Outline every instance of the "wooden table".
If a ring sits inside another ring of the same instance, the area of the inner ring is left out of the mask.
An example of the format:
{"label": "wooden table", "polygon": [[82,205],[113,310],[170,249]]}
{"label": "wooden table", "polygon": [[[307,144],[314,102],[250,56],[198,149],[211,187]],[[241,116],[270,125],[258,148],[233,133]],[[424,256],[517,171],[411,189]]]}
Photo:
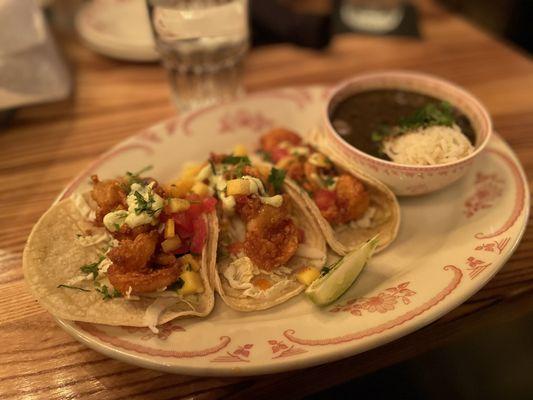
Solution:
{"label": "wooden table", "polygon": [[[21,268],[21,253],[29,230],[69,180],[101,153],[124,138],[174,113],[164,72],[159,66],[116,62],[92,53],[75,41],[65,41],[65,53],[71,64],[75,79],[75,92],[71,100],[60,103],[33,107],[18,111],[9,128],[0,132],[0,304],[0,399],[29,398],[161,399],[183,396],[202,399],[222,397],[294,398],[320,390],[416,355],[454,338],[477,325],[518,316],[533,309],[533,228],[530,223],[521,245],[505,266],[487,286],[464,304],[428,327],[385,346],[339,362],[304,370],[263,377],[231,379],[203,378],[171,375],[139,368],[108,358],[81,345],[56,326],[51,316],[40,307],[26,289]],[[332,83],[355,73],[382,68],[404,68],[421,70],[439,75],[461,84],[480,98],[492,114],[496,128],[518,154],[529,176],[533,176],[533,64],[523,54],[462,20],[425,1],[421,6],[423,40],[390,37],[379,38],[348,35],[337,37],[326,52],[320,53],[282,45],[254,50],[247,61],[245,82],[250,91],[295,84]]]}

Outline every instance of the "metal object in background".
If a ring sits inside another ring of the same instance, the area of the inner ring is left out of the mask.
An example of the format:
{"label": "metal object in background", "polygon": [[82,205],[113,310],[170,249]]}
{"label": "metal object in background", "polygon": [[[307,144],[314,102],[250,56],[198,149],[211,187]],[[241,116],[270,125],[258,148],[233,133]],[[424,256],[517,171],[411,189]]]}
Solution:
{"label": "metal object in background", "polygon": [[176,105],[180,111],[196,108],[236,97],[243,93],[241,78],[243,61],[249,45],[249,38],[247,0],[211,0],[199,1],[175,0],[147,0],[151,25],[163,65],[168,70],[172,92]]}

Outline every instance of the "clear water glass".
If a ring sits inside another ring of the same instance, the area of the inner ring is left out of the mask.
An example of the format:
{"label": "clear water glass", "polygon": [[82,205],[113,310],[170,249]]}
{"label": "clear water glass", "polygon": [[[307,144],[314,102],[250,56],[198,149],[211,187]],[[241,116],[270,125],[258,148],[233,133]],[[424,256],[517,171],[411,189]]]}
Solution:
{"label": "clear water glass", "polygon": [[236,97],[243,93],[242,78],[243,61],[249,46],[248,9],[247,0],[147,0],[151,25],[162,63],[168,72],[174,101],[180,111],[184,111],[208,105]]}

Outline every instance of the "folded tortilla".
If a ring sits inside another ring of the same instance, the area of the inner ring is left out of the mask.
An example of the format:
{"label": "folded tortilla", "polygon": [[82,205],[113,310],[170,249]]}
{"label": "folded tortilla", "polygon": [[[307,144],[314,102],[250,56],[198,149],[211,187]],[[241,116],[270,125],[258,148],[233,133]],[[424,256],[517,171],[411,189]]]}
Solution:
{"label": "folded tortilla", "polygon": [[347,161],[341,158],[339,154],[331,150],[319,133],[314,133],[308,140],[315,145],[316,150],[324,154],[333,162],[340,172],[348,173],[360,180],[364,184],[370,195],[370,205],[374,210],[374,214],[364,222],[360,220],[333,226],[324,218],[316,204],[309,194],[294,181],[287,177],[285,180],[287,188],[287,192],[291,194],[295,200],[307,208],[317,222],[328,244],[335,252],[341,256],[356,248],[374,236],[379,235],[379,244],[375,252],[382,251],[396,238],[400,223],[400,211],[399,204],[395,195],[389,188],[379,181],[362,173]]}
{"label": "folded tortilla", "polygon": [[[246,289],[238,289],[231,286],[224,273],[230,266],[233,260],[228,256],[219,258],[216,263],[212,263],[211,278],[215,289],[226,304],[233,309],[241,311],[256,311],[271,308],[286,301],[302,292],[306,287],[296,279],[294,272],[302,267],[309,266],[319,269],[323,267],[326,260],[326,243],[314,218],[302,204],[294,200],[293,195],[288,192],[285,185],[285,191],[295,202],[291,214],[297,226],[305,232],[304,242],[300,243],[297,253],[291,258],[287,264],[270,273],[276,275],[274,279],[279,279],[280,284],[276,283],[274,289],[270,288],[265,291],[256,291],[256,297],[245,295]],[[214,215],[209,215],[208,220],[213,231],[219,231],[219,219]],[[259,270],[254,266],[256,272],[266,273],[265,271]]]}
{"label": "folded tortilla", "polygon": [[102,299],[102,295],[94,290],[89,292],[66,288],[57,288],[80,273],[80,266],[94,262],[98,257],[98,244],[88,246],[77,241],[77,236],[85,233],[88,222],[73,198],[66,198],[50,208],[41,218],[32,230],[23,253],[23,269],[26,281],[32,293],[42,306],[55,316],[62,319],[112,325],[134,326],[138,327],[152,326],[154,314],[158,325],[179,317],[192,316],[207,316],[214,307],[214,293],[208,277],[208,271],[213,268],[209,263],[214,263],[218,231],[211,231],[201,256],[201,275],[205,291],[185,301],[177,297],[167,297],[168,292],[159,292],[150,297],[143,296],[136,300],[128,300],[124,298]]}

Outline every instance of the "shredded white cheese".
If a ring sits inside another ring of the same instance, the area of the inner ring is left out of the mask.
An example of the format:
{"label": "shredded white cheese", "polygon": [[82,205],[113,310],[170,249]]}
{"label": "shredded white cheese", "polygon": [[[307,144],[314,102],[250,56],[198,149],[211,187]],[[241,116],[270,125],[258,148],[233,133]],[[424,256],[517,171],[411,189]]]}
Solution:
{"label": "shredded white cheese", "polygon": [[474,148],[468,139],[456,124],[452,127],[442,126],[432,126],[415,130],[388,138],[383,141],[383,151],[392,161],[403,164],[416,165],[432,165],[448,163],[459,160],[467,156],[473,152]]}

